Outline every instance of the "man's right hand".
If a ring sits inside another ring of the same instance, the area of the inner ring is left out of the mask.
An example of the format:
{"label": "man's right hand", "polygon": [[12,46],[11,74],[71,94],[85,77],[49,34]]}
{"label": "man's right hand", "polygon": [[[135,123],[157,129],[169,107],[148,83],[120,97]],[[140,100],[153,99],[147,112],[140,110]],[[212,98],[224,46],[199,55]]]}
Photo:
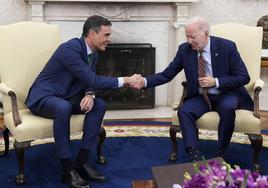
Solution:
{"label": "man's right hand", "polygon": [[144,82],[143,77],[139,74],[135,74],[130,77],[124,77],[124,85],[137,89],[140,89],[144,87]]}

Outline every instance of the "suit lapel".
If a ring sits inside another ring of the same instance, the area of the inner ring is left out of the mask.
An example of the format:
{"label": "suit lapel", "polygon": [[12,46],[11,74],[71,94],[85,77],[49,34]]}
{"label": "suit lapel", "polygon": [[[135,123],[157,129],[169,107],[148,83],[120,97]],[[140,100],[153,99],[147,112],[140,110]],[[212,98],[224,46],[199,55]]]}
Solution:
{"label": "suit lapel", "polygon": [[87,50],[85,40],[82,36],[80,39],[80,41],[82,45],[82,57],[86,64],[87,64],[88,58]]}
{"label": "suit lapel", "polygon": [[220,70],[219,70],[221,66],[219,66],[220,60],[220,48],[217,44],[214,39],[214,37],[210,37],[211,43],[210,49],[211,51],[211,60],[212,66],[213,76],[216,77],[219,75]]}
{"label": "suit lapel", "polygon": [[190,69],[191,70],[191,74],[194,78],[194,80],[197,80],[198,78],[198,63],[197,56],[197,52],[196,50],[192,50],[192,49],[190,46],[189,53],[189,65],[191,66]]}

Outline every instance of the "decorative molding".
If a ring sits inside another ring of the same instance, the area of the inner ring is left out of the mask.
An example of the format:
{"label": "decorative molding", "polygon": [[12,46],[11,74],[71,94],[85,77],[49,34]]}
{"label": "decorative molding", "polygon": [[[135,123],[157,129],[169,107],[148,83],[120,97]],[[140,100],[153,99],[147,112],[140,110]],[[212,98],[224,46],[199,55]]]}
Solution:
{"label": "decorative molding", "polygon": [[121,3],[129,2],[132,3],[191,3],[200,1],[198,0],[26,0],[24,1],[33,2],[101,2],[108,3],[106,2],[118,3],[116,2]]}
{"label": "decorative molding", "polygon": [[175,15],[176,18],[174,24],[173,22],[173,27],[178,30],[181,26],[184,26],[187,19],[189,15],[189,9],[190,3],[175,3],[176,8]]}
{"label": "decorative molding", "polygon": [[130,7],[128,6],[113,5],[108,7],[105,7],[101,5],[97,5],[93,7],[93,9],[96,15],[97,14],[101,15],[105,17],[106,17],[111,20],[119,19],[123,21],[127,21],[130,20]]}
{"label": "decorative molding", "polygon": [[43,2],[39,1],[41,2],[35,1],[30,1],[29,4],[31,7],[31,17],[32,21],[44,21],[44,16],[43,5],[46,3],[44,2]]}
{"label": "decorative molding", "polygon": [[[123,0],[125,1],[117,0],[25,0],[28,4],[31,9],[30,19],[34,21],[64,20],[83,20],[90,15],[94,14],[98,14],[108,18],[113,21],[119,20],[122,21],[128,21],[132,19],[138,18],[138,20],[146,18],[146,20],[163,20],[163,19],[167,20],[167,17],[172,17],[171,10],[167,13],[167,9],[173,9],[169,6],[173,4],[176,8],[175,18],[177,22],[183,21],[188,18],[188,7],[194,2],[198,2],[199,0],[135,0]],[[146,16],[139,14],[142,10]],[[136,12],[140,15],[131,14],[132,12]],[[56,10],[65,10],[60,13]],[[147,14],[151,14],[152,14],[149,19]],[[175,28],[182,23],[177,23]],[[78,13],[74,11],[74,9],[79,10]],[[146,3],[143,5],[139,4],[141,3]]]}

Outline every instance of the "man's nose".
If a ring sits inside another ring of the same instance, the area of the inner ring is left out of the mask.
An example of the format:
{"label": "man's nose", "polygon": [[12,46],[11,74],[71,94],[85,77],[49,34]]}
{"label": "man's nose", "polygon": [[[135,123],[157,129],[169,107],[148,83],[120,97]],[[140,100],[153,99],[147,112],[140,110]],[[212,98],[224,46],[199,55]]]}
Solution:
{"label": "man's nose", "polygon": [[192,39],[188,38],[188,43],[190,44],[194,41]]}

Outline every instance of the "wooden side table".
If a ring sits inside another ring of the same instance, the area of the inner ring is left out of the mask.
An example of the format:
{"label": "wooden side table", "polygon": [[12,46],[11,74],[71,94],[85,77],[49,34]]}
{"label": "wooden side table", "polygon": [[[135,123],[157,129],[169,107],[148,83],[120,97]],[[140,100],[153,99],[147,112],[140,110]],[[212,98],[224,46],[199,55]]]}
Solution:
{"label": "wooden side table", "polygon": [[153,180],[135,180],[137,181],[133,181],[132,184],[132,188],[157,188],[156,185],[155,181]]}
{"label": "wooden side table", "polygon": [[262,57],[261,60],[261,67],[268,67],[268,57]]}
{"label": "wooden side table", "polygon": [[4,128],[4,120],[2,115],[0,113],[0,129]]}

